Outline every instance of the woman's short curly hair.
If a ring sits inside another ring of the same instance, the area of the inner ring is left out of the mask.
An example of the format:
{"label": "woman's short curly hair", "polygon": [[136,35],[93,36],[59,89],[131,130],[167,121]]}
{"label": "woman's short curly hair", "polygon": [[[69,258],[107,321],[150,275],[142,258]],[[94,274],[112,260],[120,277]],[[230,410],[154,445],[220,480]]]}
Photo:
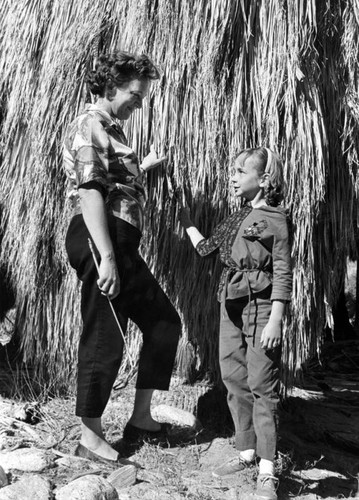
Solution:
{"label": "woman's short curly hair", "polygon": [[134,79],[145,79],[154,80],[158,79],[160,75],[157,68],[147,55],[141,54],[137,55],[121,51],[109,54],[104,54],[98,57],[95,64],[95,68],[88,73],[86,81],[92,94],[103,97],[107,91],[111,91],[116,87],[120,87],[124,84]]}
{"label": "woman's short curly hair", "polygon": [[274,207],[280,205],[284,198],[286,193],[286,186],[283,173],[283,163],[282,159],[279,155],[268,148],[262,147],[252,148],[243,150],[236,156],[238,157],[243,155],[243,162],[248,158],[254,155],[259,160],[254,164],[259,176],[266,174],[268,174],[268,181],[269,181],[264,190],[265,199],[267,204]]}

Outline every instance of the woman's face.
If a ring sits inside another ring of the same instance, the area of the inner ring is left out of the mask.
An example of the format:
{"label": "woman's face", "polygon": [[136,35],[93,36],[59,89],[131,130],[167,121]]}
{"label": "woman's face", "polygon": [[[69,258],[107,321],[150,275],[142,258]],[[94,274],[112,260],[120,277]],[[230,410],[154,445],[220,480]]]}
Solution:
{"label": "woman's face", "polygon": [[241,155],[235,160],[234,167],[234,172],[230,180],[235,192],[236,196],[242,197],[251,202],[258,194],[263,186],[263,179],[258,175],[257,166],[258,160],[255,155],[245,158],[245,155]]}
{"label": "woman's face", "polygon": [[110,101],[112,115],[121,120],[127,120],[131,115],[135,109],[142,107],[142,101],[148,92],[150,83],[148,79],[135,79],[125,83],[120,87],[116,87],[116,92]]}

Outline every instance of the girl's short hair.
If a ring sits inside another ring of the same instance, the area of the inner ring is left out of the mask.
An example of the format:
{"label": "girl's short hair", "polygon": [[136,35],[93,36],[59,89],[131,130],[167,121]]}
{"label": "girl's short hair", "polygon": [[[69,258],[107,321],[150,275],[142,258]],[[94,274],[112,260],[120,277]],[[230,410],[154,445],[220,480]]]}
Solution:
{"label": "girl's short hair", "polygon": [[97,58],[94,69],[88,72],[86,81],[92,94],[103,97],[107,91],[113,91],[114,88],[119,87],[128,82],[134,79],[145,79],[154,80],[158,79],[160,75],[157,68],[147,55],[141,54],[137,55],[122,51],[119,51],[114,53],[101,55]]}
{"label": "girl's short hair", "polygon": [[286,192],[286,186],[283,173],[283,163],[282,159],[279,155],[268,148],[262,147],[253,148],[242,150],[237,157],[245,155],[243,161],[252,156],[256,157],[258,161],[254,164],[259,176],[266,174],[268,174],[269,182],[265,189],[265,199],[267,204],[271,206],[278,206],[284,199]]}

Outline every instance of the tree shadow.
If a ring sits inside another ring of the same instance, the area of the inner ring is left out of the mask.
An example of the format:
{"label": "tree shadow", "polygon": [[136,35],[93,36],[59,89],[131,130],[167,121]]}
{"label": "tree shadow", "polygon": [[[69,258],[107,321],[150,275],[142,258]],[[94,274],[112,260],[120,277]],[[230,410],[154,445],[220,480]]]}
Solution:
{"label": "tree shadow", "polygon": [[[298,467],[308,468],[308,464],[315,464],[315,468],[321,468],[344,474],[355,475],[359,473],[359,463],[358,459],[359,449],[359,441],[357,430],[359,419],[359,407],[337,400],[335,395],[329,395],[319,399],[309,400],[299,397],[290,397],[285,400],[280,410],[279,439],[279,448],[282,453],[289,453]],[[347,397],[358,397],[352,394]]]}
{"label": "tree shadow", "polygon": [[358,492],[358,483],[356,479],[352,478],[345,478],[329,477],[317,480],[302,479],[291,476],[282,475],[280,478],[280,484],[278,492],[278,500],[286,500],[293,497],[302,496],[311,494],[312,499],[314,494],[316,498],[320,499],[347,498],[352,498],[354,494]]}
{"label": "tree shadow", "polygon": [[204,394],[199,397],[197,405],[197,416],[204,428],[203,436],[212,438],[217,437],[231,437],[234,432],[234,427],[232,418],[227,403],[227,392],[222,384],[217,386],[214,386]]}
{"label": "tree shadow", "polygon": [[359,403],[357,390],[333,391],[327,384],[323,383],[324,391],[314,391],[307,390],[310,398],[290,396],[285,399],[280,407],[279,434],[279,451],[284,456],[289,457],[291,465],[282,472],[281,489],[284,495],[278,497],[284,499],[294,495],[311,493],[319,498],[349,498],[358,492],[359,455],[359,440],[357,430],[359,419]]}
{"label": "tree shadow", "polygon": [[168,448],[174,448],[194,444],[201,444],[210,442],[217,438],[228,438],[233,436],[234,429],[232,419],[226,401],[226,393],[223,387],[212,386],[205,393],[198,398],[194,411],[202,427],[194,428],[178,425],[173,425],[167,434],[165,434],[158,438],[142,440],[137,442],[132,443],[121,439],[111,445],[124,457],[129,457],[146,444],[154,445],[159,447]]}

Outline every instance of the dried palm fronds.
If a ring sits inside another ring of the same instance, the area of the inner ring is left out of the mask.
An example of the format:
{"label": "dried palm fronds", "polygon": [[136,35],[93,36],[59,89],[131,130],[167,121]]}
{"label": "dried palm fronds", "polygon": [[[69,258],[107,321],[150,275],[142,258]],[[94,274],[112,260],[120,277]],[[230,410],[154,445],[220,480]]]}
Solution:
{"label": "dried palm fronds", "polygon": [[[78,284],[66,261],[63,242],[70,214],[64,199],[64,176],[61,166],[61,146],[67,124],[74,118],[88,97],[83,75],[101,50],[122,49],[147,52],[162,68],[161,80],[154,85],[146,105],[125,125],[129,139],[142,156],[153,141],[159,153],[169,156],[166,168],[149,174],[148,220],[142,246],[144,256],[178,308],[183,320],[183,338],[179,354],[180,364],[193,366],[218,378],[217,356],[218,314],[215,292],[220,266],[216,259],[200,259],[190,246],[177,222],[178,202],[172,195],[173,182],[180,187],[192,210],[194,221],[205,235],[236,205],[228,189],[231,158],[241,149],[262,144],[274,148],[285,158],[285,170],[288,187],[288,207],[294,223],[293,245],[294,289],[284,360],[287,384],[312,352],[320,351],[324,326],[332,323],[331,311],[344,278],[346,257],[355,255],[355,246],[358,149],[358,8],[355,2],[260,0],[253,2],[218,0],[97,1],[39,0],[33,2],[0,0],[4,28],[0,34],[0,93],[4,111],[1,118],[1,171],[0,190],[4,213],[1,259],[17,293],[18,328],[21,332],[24,359],[35,363],[37,377],[57,376],[56,389],[66,388],[73,377],[80,324]],[[138,350],[138,333],[131,327],[130,349]]]}

